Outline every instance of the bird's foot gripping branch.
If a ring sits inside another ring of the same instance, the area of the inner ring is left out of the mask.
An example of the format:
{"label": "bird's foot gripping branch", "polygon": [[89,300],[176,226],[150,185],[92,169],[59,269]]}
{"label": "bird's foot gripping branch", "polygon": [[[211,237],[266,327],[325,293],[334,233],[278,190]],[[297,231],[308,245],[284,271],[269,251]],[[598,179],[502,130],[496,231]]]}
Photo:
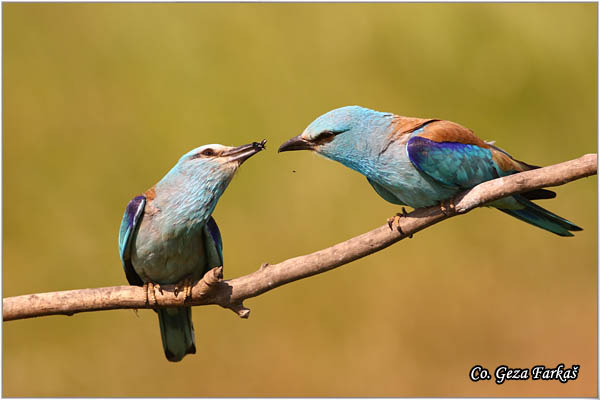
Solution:
{"label": "bird's foot gripping branch", "polygon": [[[250,310],[244,307],[241,301],[234,301],[231,296],[233,287],[223,280],[223,266],[212,268],[212,269],[205,273],[202,279],[196,282],[192,282],[185,290],[181,290],[182,283],[171,285],[160,285],[160,290],[154,290],[148,285],[146,296],[145,308],[152,308],[205,305],[215,304],[230,309],[242,318],[248,318]],[[154,284],[154,289],[158,286]]]}

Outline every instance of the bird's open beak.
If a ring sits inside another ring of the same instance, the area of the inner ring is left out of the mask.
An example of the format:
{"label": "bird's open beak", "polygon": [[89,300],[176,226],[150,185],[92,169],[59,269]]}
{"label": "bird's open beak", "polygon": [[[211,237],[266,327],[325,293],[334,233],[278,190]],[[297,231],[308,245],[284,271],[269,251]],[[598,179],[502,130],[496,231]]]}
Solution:
{"label": "bird's open beak", "polygon": [[313,146],[310,142],[302,138],[300,134],[297,136],[293,137],[284,143],[279,147],[278,152],[290,151],[299,150],[312,150]]}
{"label": "bird's open beak", "polygon": [[222,157],[230,157],[228,161],[237,161],[240,165],[246,160],[255,154],[265,149],[266,149],[265,145],[268,140],[264,139],[260,142],[252,142],[252,143],[236,147],[226,151],[221,154]]}

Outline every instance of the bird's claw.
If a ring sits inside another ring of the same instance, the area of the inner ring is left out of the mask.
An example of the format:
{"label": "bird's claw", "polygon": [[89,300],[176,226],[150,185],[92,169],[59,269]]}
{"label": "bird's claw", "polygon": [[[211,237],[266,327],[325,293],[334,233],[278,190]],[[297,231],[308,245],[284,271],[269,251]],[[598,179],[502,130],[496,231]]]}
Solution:
{"label": "bird's claw", "polygon": [[[392,231],[394,230],[393,226],[394,224],[396,225],[396,229],[400,234],[404,235],[404,233],[401,228],[400,223],[400,219],[404,217],[408,216],[408,213],[404,207],[402,207],[402,213],[398,213],[394,215],[394,216],[387,219],[387,222],[390,229]],[[412,238],[412,234],[407,237]]]}
{"label": "bird's claw", "polygon": [[162,287],[161,289],[160,284],[156,284],[151,282],[144,283],[144,287],[146,291],[146,303],[149,305],[155,305],[155,307],[158,303],[155,291],[157,288],[161,295],[163,294]]}
{"label": "bird's claw", "polygon": [[455,211],[455,207],[454,200],[453,198],[449,198],[451,199],[444,200],[440,202],[440,209],[443,214],[447,216],[448,216],[452,215]]}
{"label": "bird's claw", "polygon": [[176,298],[180,292],[184,292],[184,302],[190,298],[191,298],[192,293],[192,289],[194,285],[194,281],[192,277],[191,276],[187,276],[178,283],[177,284],[174,290],[174,294]]}
{"label": "bird's claw", "polygon": [[396,225],[396,229],[400,232],[401,232],[400,223],[400,218],[404,216],[403,215],[399,213],[395,215],[394,216],[387,219],[387,222],[390,229],[392,231],[394,230],[393,226]]}
{"label": "bird's claw", "polygon": [[395,222],[396,218],[396,216],[392,217],[391,217],[387,219],[387,223],[389,227],[390,231],[393,231],[393,223]]}

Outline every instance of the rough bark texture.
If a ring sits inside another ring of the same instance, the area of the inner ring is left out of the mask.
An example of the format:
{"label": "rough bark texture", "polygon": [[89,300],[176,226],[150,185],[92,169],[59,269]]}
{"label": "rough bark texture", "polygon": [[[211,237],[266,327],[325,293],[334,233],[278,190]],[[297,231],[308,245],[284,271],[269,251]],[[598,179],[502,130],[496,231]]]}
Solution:
{"label": "rough bark texture", "polygon": [[184,294],[173,285],[162,285],[160,289],[148,290],[144,287],[122,286],[54,292],[3,298],[3,321],[50,315],[72,315],[76,313],[102,310],[152,308],[163,306],[203,305],[216,304],[233,311],[243,318],[248,318],[250,310],[243,306],[243,301],[285,284],[330,270],[383,249],[434,224],[458,214],[463,214],[477,207],[506,196],[544,187],[556,186],[597,173],[597,154],[588,154],[574,160],[485,182],[457,196],[442,210],[440,206],[418,209],[397,219],[391,227],[387,224],[366,233],[325,249],[310,254],[289,259],[274,265],[264,264],[254,273],[227,281],[222,280],[222,267],[211,269],[192,289],[191,296],[186,299]]}

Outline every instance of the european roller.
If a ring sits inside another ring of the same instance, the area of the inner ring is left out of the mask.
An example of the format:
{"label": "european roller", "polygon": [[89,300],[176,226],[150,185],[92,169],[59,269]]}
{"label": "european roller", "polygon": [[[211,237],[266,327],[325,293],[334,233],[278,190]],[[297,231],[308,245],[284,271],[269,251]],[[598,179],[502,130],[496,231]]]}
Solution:
{"label": "european roller", "polygon": [[[201,279],[208,270],[223,265],[222,241],[218,226],[211,215],[219,199],[232,179],[236,171],[244,161],[265,148],[266,140],[237,147],[229,147],[217,144],[206,145],[190,151],[182,156],[177,163],[158,183],[129,202],[121,223],[119,235],[119,251],[126,277],[131,285],[142,286],[146,285],[153,295],[155,285],[166,284],[176,284],[184,287],[187,297],[191,292],[191,282]],[[157,309],[164,351],[168,361],[179,361],[187,354],[194,354],[196,350],[190,307],[162,308]]]}
{"label": "european roller", "polygon": [[[364,175],[379,196],[391,203],[418,208],[441,204],[444,211],[444,203],[460,192],[486,181],[528,170],[540,168],[515,159],[504,150],[479,138],[469,129],[451,121],[407,117],[376,111],[358,106],[348,106],[333,110],[317,118],[299,135],[282,144],[278,151],[309,150],[342,164]],[[531,200],[552,198],[557,195],[550,190],[539,189],[497,200],[489,204],[503,212],[531,224],[561,236],[573,236],[572,231],[583,230],[569,221],[535,204]]]}

